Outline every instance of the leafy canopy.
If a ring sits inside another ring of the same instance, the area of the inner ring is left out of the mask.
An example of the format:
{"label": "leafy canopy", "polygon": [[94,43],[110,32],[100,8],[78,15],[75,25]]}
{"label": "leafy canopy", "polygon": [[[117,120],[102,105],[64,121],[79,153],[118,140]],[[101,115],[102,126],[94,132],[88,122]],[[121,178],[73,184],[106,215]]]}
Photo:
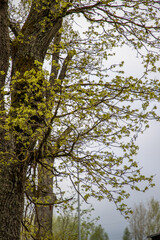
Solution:
{"label": "leafy canopy", "polygon": [[[160,87],[159,80],[150,73],[158,74],[159,69],[156,64],[159,59],[159,4],[156,0],[146,1],[130,1],[126,0],[118,1],[110,0],[98,1],[78,0],[80,1],[68,0],[55,1],[47,0],[20,0],[17,6],[10,0],[9,5],[10,36],[11,40],[11,69],[6,76],[4,72],[0,73],[6,78],[3,95],[4,95],[3,103],[5,107],[2,112],[2,116],[5,116],[5,125],[0,127],[6,130],[6,141],[15,140],[15,145],[9,152],[11,162],[26,162],[28,167],[26,186],[33,191],[36,187],[36,178],[32,170],[36,168],[38,164],[48,169],[54,175],[54,188],[57,198],[57,203],[67,198],[61,182],[66,179],[76,188],[79,180],[81,184],[81,194],[86,201],[90,195],[100,200],[106,197],[117,204],[117,208],[127,214],[128,210],[123,201],[129,196],[124,187],[129,185],[133,189],[140,190],[138,183],[145,180],[151,185],[152,177],[146,177],[142,175],[138,166],[133,157],[137,152],[138,148],[135,144],[136,135],[148,127],[148,119],[159,119],[156,112],[156,106],[150,104],[160,99],[159,91]],[[136,51],[143,65],[143,76],[127,76],[123,70],[124,61],[117,64],[111,61],[117,48],[127,45]],[[77,180],[77,167],[80,173],[80,179]],[[38,203],[39,199],[33,198],[31,202]],[[47,159],[51,160],[51,165],[48,164]],[[50,62],[50,69],[47,67]]]}

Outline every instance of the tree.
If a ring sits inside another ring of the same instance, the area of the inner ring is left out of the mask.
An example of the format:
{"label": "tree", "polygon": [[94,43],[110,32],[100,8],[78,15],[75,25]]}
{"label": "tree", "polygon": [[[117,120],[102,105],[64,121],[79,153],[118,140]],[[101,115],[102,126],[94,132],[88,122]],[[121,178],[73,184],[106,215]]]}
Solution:
{"label": "tree", "polygon": [[135,240],[140,240],[146,239],[146,236],[148,236],[159,231],[160,225],[160,203],[153,198],[147,203],[146,207],[143,202],[138,205],[137,204],[133,210],[133,213],[130,220],[130,227],[132,235]]}
{"label": "tree", "polygon": [[[0,0],[0,7],[0,99],[0,195],[0,238],[7,240],[20,240],[21,225],[23,221],[24,208],[28,202],[34,207],[37,238],[44,238],[42,228],[47,220],[48,216],[41,218],[44,208],[51,209],[55,203],[57,204],[72,198],[65,196],[63,186],[59,183],[65,179],[69,179],[77,191],[77,167],[81,175],[81,194],[86,201],[89,196],[96,197],[99,201],[105,197],[114,202],[119,210],[127,214],[128,210],[123,200],[129,196],[124,187],[128,185],[133,189],[140,190],[137,184],[144,180],[148,181],[150,186],[152,178],[143,176],[133,158],[137,151],[137,147],[134,142],[135,137],[148,126],[148,119],[159,119],[156,113],[156,107],[150,108],[150,101],[159,100],[159,81],[155,78],[150,78],[149,73],[158,71],[156,64],[159,58],[159,17],[157,11],[160,4],[156,1],[122,1],[117,2],[109,0],[100,1],[48,0],[21,0],[16,7],[12,1]],[[123,75],[123,63],[109,65],[109,60],[114,54],[114,47],[126,45],[133,47],[142,58],[145,73],[139,78]],[[75,24],[84,21],[87,30],[82,33]],[[46,71],[45,66],[46,61],[51,62],[51,69]],[[116,153],[117,146],[121,150]],[[54,187],[55,194],[53,194],[52,183]],[[134,105],[136,100],[138,108]]]}
{"label": "tree", "polygon": [[131,233],[130,233],[128,228],[126,227],[124,231],[123,238],[123,240],[132,240],[131,235]]}
{"label": "tree", "polygon": [[143,240],[145,236],[145,230],[146,214],[146,210],[143,204],[141,202],[138,207],[135,207],[134,211],[133,209],[133,214],[130,220],[130,227],[132,235],[135,240],[141,240],[139,239]]}
{"label": "tree", "polygon": [[108,235],[104,230],[101,225],[97,225],[99,226],[96,226],[94,230],[93,231],[93,232],[90,237],[89,240],[109,240]]}
{"label": "tree", "polygon": [[[54,217],[53,224],[53,235],[52,239],[59,240],[64,240],[62,239],[69,240],[77,240],[78,238],[78,219],[77,214],[69,213],[69,212],[65,210],[64,213],[62,213],[56,217]],[[84,240],[88,239],[89,233],[95,229],[95,220],[91,220],[90,218],[85,218],[87,217],[82,215],[81,218],[81,239]]]}
{"label": "tree", "polygon": [[147,236],[159,232],[160,226],[160,202],[156,200],[153,197],[148,203],[147,208],[146,206],[147,210],[147,214],[146,229],[146,234]]}

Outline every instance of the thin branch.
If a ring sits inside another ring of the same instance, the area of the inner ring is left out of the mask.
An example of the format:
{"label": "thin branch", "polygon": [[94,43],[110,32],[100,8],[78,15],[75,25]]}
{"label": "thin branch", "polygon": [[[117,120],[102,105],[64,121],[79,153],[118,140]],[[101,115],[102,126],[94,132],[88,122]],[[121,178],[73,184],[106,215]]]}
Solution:
{"label": "thin branch", "polygon": [[66,15],[72,14],[75,13],[83,13],[85,11],[86,13],[86,11],[97,7],[97,6],[102,4],[101,0],[100,2],[99,0],[97,3],[90,5],[88,5],[76,8],[68,10],[66,13]]}
{"label": "thin branch", "polygon": [[30,235],[32,238],[32,239],[36,240],[38,239],[34,238],[35,237],[31,234],[30,231],[24,223],[22,220],[21,222],[23,226],[26,230],[29,234],[30,233]]}

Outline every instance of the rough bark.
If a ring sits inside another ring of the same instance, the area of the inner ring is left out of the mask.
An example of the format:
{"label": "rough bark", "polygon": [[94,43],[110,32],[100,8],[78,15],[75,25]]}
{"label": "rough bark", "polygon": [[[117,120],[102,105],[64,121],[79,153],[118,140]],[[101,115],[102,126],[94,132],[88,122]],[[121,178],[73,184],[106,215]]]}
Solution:
{"label": "rough bark", "polygon": [[52,160],[48,159],[47,158],[46,167],[39,165],[38,174],[38,202],[42,203],[41,204],[37,204],[35,208],[36,212],[35,219],[35,225],[36,239],[46,239],[44,238],[51,239],[52,237],[52,230],[53,222],[52,224],[53,216],[53,208],[56,198],[53,192],[53,176],[52,171],[53,165]]}
{"label": "rough bark", "polygon": [[25,168],[24,164],[18,164],[20,163],[13,164],[9,163],[10,157],[7,153],[7,151],[11,146],[8,141],[5,140],[5,130],[4,125],[6,116],[4,110],[4,101],[3,88],[5,85],[5,80],[8,68],[10,51],[9,44],[8,19],[8,0],[1,0],[0,3],[0,57],[0,71],[4,71],[4,74],[0,74],[0,115],[1,113],[0,120],[0,153],[0,240],[16,240],[20,239],[20,234],[21,222],[23,214],[23,198],[24,184]]}
{"label": "rough bark", "polygon": [[10,51],[9,42],[8,20],[8,1],[6,0],[1,0],[0,3],[0,152],[2,152],[5,150],[6,146],[4,139],[5,130],[4,130],[3,126],[5,121],[4,102],[4,96],[3,92],[4,88],[6,75],[8,70],[9,62],[9,55]]}
{"label": "rough bark", "polygon": [[6,0],[1,0],[0,3],[0,71],[3,71],[4,73],[5,74],[0,73],[0,111],[4,110],[4,104],[3,93],[1,92],[3,87],[4,87],[5,81],[5,79],[7,72],[9,64],[9,51],[10,53],[9,46],[9,39],[8,22],[8,1]]}
{"label": "rough bark", "polygon": [[10,166],[3,167],[1,170],[0,177],[0,215],[1,213],[0,222],[0,239],[3,240],[19,240],[20,238],[21,224],[23,214],[24,194],[24,188],[25,172],[25,168],[23,164],[17,164],[17,166],[10,165]]}

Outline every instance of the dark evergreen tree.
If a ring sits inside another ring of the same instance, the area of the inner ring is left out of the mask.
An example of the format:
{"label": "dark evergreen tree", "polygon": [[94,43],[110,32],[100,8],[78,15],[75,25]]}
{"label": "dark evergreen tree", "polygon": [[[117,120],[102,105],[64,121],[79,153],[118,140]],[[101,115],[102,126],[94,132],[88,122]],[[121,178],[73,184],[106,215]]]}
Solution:
{"label": "dark evergreen tree", "polygon": [[97,225],[99,226],[96,226],[94,230],[89,239],[90,240],[109,240],[108,234],[105,232],[101,225]]}
{"label": "dark evergreen tree", "polygon": [[131,233],[130,234],[129,230],[127,226],[124,231],[123,238],[123,240],[132,240]]}

